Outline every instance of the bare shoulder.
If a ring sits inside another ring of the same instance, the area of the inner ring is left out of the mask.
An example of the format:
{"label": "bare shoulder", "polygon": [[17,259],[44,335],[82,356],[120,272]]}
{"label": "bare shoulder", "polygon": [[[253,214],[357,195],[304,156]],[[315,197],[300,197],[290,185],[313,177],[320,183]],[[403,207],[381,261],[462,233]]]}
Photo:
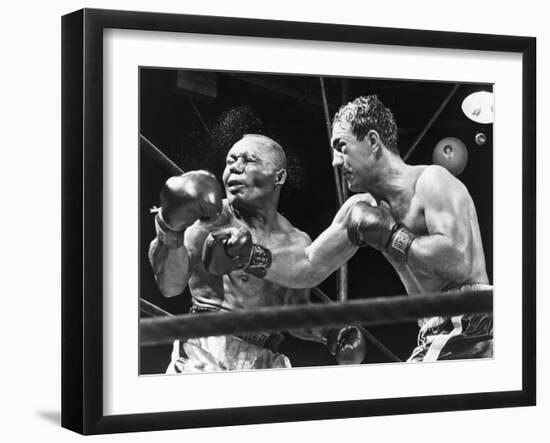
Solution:
{"label": "bare shoulder", "polygon": [[449,208],[453,207],[457,210],[471,200],[468,190],[462,182],[455,177],[445,168],[437,165],[428,165],[420,174],[416,183],[415,195],[420,198],[422,203],[425,207],[440,208]]}
{"label": "bare shoulder", "polygon": [[296,228],[294,228],[291,234],[292,241],[297,244],[304,246],[309,246],[312,242],[311,238],[307,233]]}
{"label": "bare shoulder", "polygon": [[424,166],[419,166],[419,176],[417,182],[417,188],[428,187],[438,183],[445,182],[452,179],[456,180],[452,174],[445,168],[441,166],[437,165],[428,165]]}
{"label": "bare shoulder", "polygon": [[455,177],[444,167],[437,165],[430,165],[423,168],[419,175],[416,185],[416,192],[430,196],[435,196],[439,195],[444,196],[456,193],[462,194],[466,189],[462,182]]}
{"label": "bare shoulder", "polygon": [[306,233],[297,228],[287,219],[282,215],[278,212],[278,221],[282,231],[287,238],[289,242],[291,242],[306,246],[312,243],[310,236]]}

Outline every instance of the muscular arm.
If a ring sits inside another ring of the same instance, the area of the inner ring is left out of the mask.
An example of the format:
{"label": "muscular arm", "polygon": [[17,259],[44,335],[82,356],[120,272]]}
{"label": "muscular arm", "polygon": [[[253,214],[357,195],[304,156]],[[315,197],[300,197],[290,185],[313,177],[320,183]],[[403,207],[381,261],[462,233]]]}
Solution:
{"label": "muscular arm", "polygon": [[371,202],[375,200],[368,194],[357,194],[348,199],[340,209],[330,226],[312,242],[307,235],[303,235],[294,242],[272,248],[272,263],[266,274],[266,279],[283,286],[291,288],[311,288],[324,280],[345,263],[354,255],[358,248],[351,244],[348,238],[345,222],[347,214],[351,206],[359,201],[366,201]]}
{"label": "muscular arm", "polygon": [[429,234],[416,238],[413,242],[409,251],[408,262],[411,268],[421,269],[426,273],[440,279],[456,282],[460,282],[467,278],[472,270],[471,223],[472,212],[471,207],[473,203],[464,185],[444,169],[436,166],[430,166],[419,179],[417,186],[417,192],[423,201],[425,222]]}
{"label": "muscular arm", "polygon": [[185,232],[185,237],[184,244],[180,247],[176,249],[170,249],[160,241],[157,236],[151,243],[149,250],[149,260],[155,276],[155,280],[160,291],[165,297],[173,297],[182,293],[187,286],[191,274],[197,263],[200,254],[195,252],[200,250],[208,233],[209,232],[199,226],[195,225],[188,228]]}

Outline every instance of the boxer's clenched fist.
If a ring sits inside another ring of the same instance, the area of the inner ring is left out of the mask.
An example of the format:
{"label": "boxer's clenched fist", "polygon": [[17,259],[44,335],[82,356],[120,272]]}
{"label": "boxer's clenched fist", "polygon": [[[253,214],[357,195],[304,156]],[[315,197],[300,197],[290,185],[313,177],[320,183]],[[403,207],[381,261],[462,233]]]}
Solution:
{"label": "boxer's clenched fist", "polygon": [[385,206],[381,205],[376,207],[364,202],[358,202],[350,209],[346,223],[348,236],[349,240],[356,246],[370,246],[382,252],[386,252],[397,260],[406,261],[408,257],[408,253],[411,245],[416,236],[404,226],[396,222],[389,209]]}
{"label": "boxer's clenched fist", "polygon": [[197,171],[191,171],[179,176],[175,176],[168,179],[162,189],[160,194],[161,210],[161,216],[165,223],[172,229],[176,231],[182,230],[194,223],[197,219],[210,220],[214,220],[220,213],[222,209],[222,192],[221,187],[214,175],[207,171],[199,170]]}
{"label": "boxer's clenched fist", "polygon": [[243,227],[235,227],[233,226],[210,233],[203,244],[202,261],[205,268],[211,275],[221,275],[228,274],[235,270],[241,270],[256,277],[260,278],[264,277],[271,263],[272,258],[269,249],[254,243],[250,231]]}
{"label": "boxer's clenched fist", "polygon": [[221,187],[214,175],[206,171],[199,170],[188,172],[179,176],[174,176],[168,179],[161,190],[160,197],[161,208],[157,213],[155,219],[155,225],[157,236],[160,242],[172,250],[183,246],[184,230],[199,219],[206,220],[215,220],[222,211],[222,192]]}
{"label": "boxer's clenched fist", "polygon": [[209,234],[205,241],[203,248],[202,261],[205,268],[211,275],[221,275],[228,274],[239,267],[243,267],[249,262],[253,246],[252,237],[250,231],[243,227],[229,227]]}
{"label": "boxer's clenched fist", "polygon": [[355,246],[364,246],[368,245],[383,251],[388,243],[391,236],[395,221],[388,209],[382,206],[373,206],[364,202],[357,202],[350,210],[348,214],[347,225],[348,238]]}

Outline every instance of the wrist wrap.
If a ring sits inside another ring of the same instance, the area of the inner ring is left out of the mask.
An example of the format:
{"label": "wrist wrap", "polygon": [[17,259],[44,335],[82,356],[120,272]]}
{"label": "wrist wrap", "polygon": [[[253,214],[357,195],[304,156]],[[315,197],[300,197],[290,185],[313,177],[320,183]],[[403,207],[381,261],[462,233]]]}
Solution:
{"label": "wrist wrap", "polygon": [[272,255],[269,249],[254,243],[250,254],[250,258],[249,263],[245,265],[244,270],[247,273],[259,278],[265,277],[267,270],[270,266],[272,262]]}
{"label": "wrist wrap", "polygon": [[410,247],[416,236],[405,227],[399,224],[395,224],[392,229],[392,233],[386,246],[386,251],[393,257],[399,261],[406,262],[408,258],[408,254]]}

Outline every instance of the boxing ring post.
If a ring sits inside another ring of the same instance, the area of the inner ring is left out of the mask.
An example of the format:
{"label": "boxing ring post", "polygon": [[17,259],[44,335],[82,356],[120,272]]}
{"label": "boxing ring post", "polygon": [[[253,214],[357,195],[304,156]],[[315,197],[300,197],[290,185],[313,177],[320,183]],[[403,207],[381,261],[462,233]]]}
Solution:
{"label": "boxing ring post", "polygon": [[[339,302],[348,301],[348,265],[346,263],[339,268],[337,276],[337,298]],[[329,142],[329,147],[331,162],[333,158],[333,151],[330,143],[332,132],[332,128],[323,77],[319,77],[321,89],[322,99],[328,138]],[[337,194],[338,202],[338,207],[341,207],[347,198],[347,188],[343,183],[340,171],[337,167],[333,166],[333,172]]]}
{"label": "boxing ring post", "polygon": [[[344,104],[348,102],[349,100],[349,79],[345,78],[342,79],[341,99],[341,103]],[[349,193],[347,185],[344,179],[342,177],[341,181],[341,185],[343,196],[343,200],[345,201],[349,198]]]}
{"label": "boxing ring post", "polygon": [[[322,77],[320,77],[320,81],[324,114],[325,116],[325,121],[329,142],[329,148],[330,158],[332,162],[333,156],[333,152],[330,143],[332,131],[330,117],[324,84],[324,81]],[[339,169],[333,166],[333,173],[336,186],[338,205],[341,206],[345,200],[344,199],[342,189],[342,182],[340,174]]]}

